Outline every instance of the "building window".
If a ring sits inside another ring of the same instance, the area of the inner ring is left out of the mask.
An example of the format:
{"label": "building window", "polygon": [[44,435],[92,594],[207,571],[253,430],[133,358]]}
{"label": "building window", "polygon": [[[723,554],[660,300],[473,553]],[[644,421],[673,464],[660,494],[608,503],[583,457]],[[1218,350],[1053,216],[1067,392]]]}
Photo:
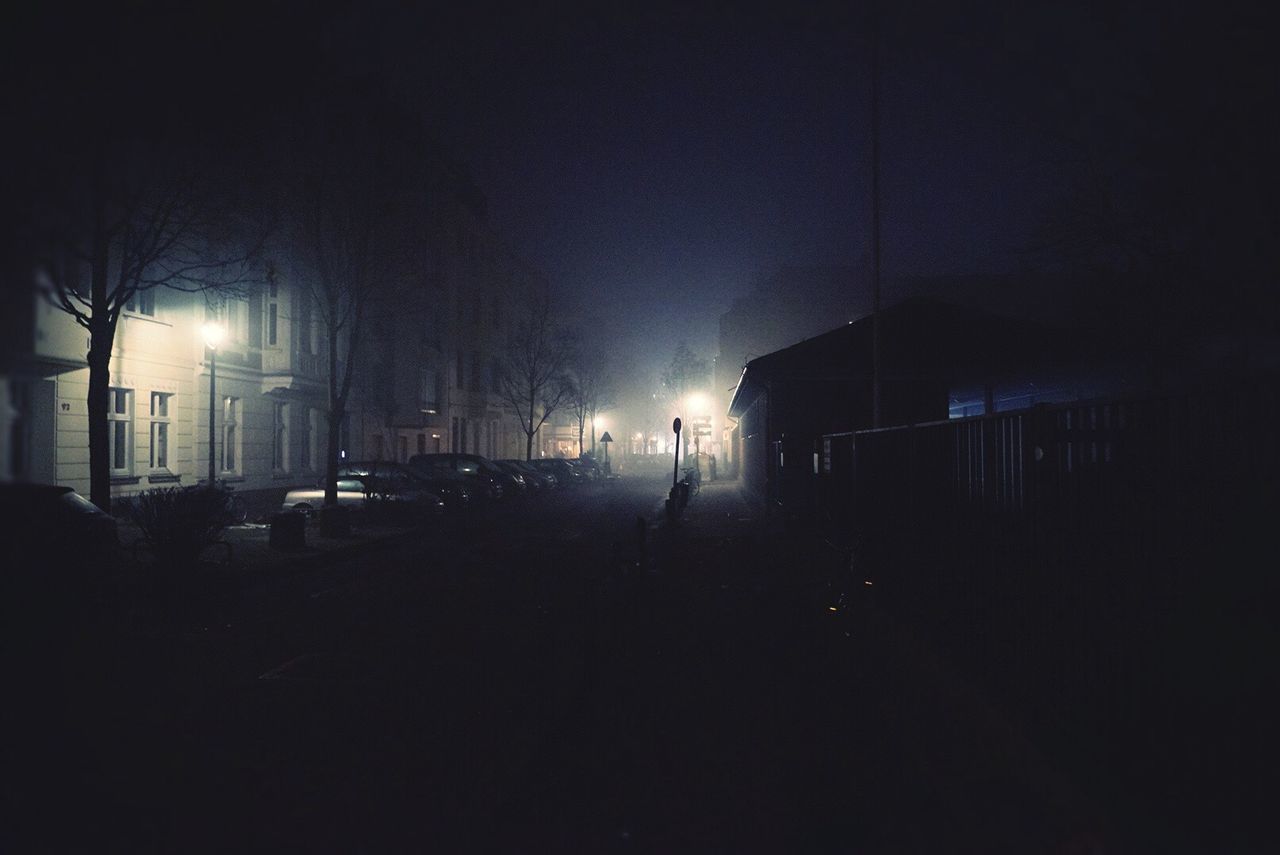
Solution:
{"label": "building window", "polygon": [[225,331],[226,340],[230,342],[244,343],[249,340],[248,307],[245,301],[235,297],[225,296],[215,305],[208,307],[206,314],[208,319],[215,320],[222,325]]}
{"label": "building window", "polygon": [[312,317],[313,315],[311,302],[307,294],[294,292],[294,318],[293,333],[296,352],[303,355],[315,355]]}
{"label": "building window", "polygon": [[127,476],[132,474],[133,442],[133,391],[128,389],[110,388],[108,414],[111,448],[110,467],[112,476]]}
{"label": "building window", "polygon": [[152,392],[150,398],[150,469],[155,470],[169,470],[169,448],[172,404],[172,393]]}
{"label": "building window", "polygon": [[460,451],[459,442],[459,417],[453,417],[451,421],[451,435],[450,448],[451,452],[456,453]]}
{"label": "building window", "polygon": [[155,308],[155,295],[152,289],[137,291],[130,296],[124,307],[126,312],[154,317],[156,313]]}
{"label": "building window", "polygon": [[407,462],[408,456],[408,438],[404,435],[400,435],[398,438],[398,461],[402,463]]}
{"label": "building window", "polygon": [[241,401],[237,397],[223,397],[223,417],[221,458],[221,471],[225,474],[238,474],[240,470],[240,443],[241,439],[240,424]]}
{"label": "building window", "polygon": [[288,403],[276,401],[273,405],[274,418],[273,431],[273,470],[277,472],[288,472]]}
{"label": "building window", "polygon": [[429,369],[421,369],[420,376],[421,391],[420,396],[420,409],[427,412],[434,412],[439,410],[438,383],[439,379],[437,373]]}
{"label": "building window", "polygon": [[426,454],[426,435],[422,433],[418,433],[416,440],[416,450],[417,454]]}
{"label": "building window", "polygon": [[279,318],[278,285],[273,276],[269,281],[267,287],[266,320],[266,344],[273,347],[278,345],[278,326]]}
{"label": "building window", "polygon": [[300,440],[302,459],[301,463],[304,470],[314,470],[316,466],[317,454],[317,444],[319,432],[319,412],[313,408],[306,408],[301,423],[302,433]]}
{"label": "building window", "polygon": [[470,355],[471,368],[470,373],[472,388],[477,391],[484,392],[485,390],[484,375],[481,369],[481,357],[479,352],[473,350]]}

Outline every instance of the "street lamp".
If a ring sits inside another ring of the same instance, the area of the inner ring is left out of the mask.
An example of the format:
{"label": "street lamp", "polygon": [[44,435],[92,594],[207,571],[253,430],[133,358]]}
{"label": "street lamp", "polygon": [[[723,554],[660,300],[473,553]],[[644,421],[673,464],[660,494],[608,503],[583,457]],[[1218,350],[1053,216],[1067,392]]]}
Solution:
{"label": "street lamp", "polygon": [[210,320],[202,325],[201,332],[205,343],[210,355],[209,361],[210,373],[208,445],[209,449],[208,482],[210,488],[214,487],[216,474],[215,463],[215,450],[216,348],[225,336],[225,329],[219,322]]}
{"label": "street lamp", "polygon": [[700,438],[702,430],[701,419],[710,412],[710,401],[706,394],[699,392],[693,392],[686,397],[686,408],[693,426],[692,431],[695,448],[695,467],[700,477]]}

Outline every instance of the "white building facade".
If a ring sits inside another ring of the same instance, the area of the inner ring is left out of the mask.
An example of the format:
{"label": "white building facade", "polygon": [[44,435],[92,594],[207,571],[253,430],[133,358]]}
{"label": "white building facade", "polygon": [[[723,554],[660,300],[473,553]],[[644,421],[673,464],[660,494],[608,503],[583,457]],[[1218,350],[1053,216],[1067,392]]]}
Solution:
{"label": "white building facade", "polygon": [[[208,480],[211,362],[200,331],[206,320],[217,318],[228,331],[217,351],[213,407],[215,476],[240,490],[259,490],[313,483],[322,469],[326,425],[326,400],[321,337],[300,290],[272,281],[233,295],[190,293],[161,288],[140,293],[121,315],[111,358],[108,449],[113,497],[160,486],[191,485]],[[23,307],[30,312],[30,337],[6,355],[8,406],[4,456],[7,479],[61,484],[89,494],[88,334],[71,316],[33,294]]]}

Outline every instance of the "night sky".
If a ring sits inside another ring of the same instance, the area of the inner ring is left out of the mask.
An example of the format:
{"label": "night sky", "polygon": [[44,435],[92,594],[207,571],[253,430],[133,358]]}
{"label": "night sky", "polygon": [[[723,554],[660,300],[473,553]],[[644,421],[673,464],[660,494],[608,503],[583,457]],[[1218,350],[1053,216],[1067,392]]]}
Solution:
{"label": "night sky", "polygon": [[[160,63],[139,62],[138,87],[152,71],[197,68],[216,78],[309,74],[310,63],[323,63],[343,74],[375,74],[473,172],[484,194],[497,232],[548,275],[566,311],[645,373],[657,370],[680,339],[714,357],[717,318],[731,300],[784,265],[866,264],[869,250],[869,19],[866,6],[699,4],[694,11],[663,7],[492,5],[459,9],[363,3],[324,7],[269,2],[247,9],[129,4],[138,19],[165,18],[155,33],[179,33]],[[1275,135],[1275,70],[1261,6],[1162,4],[1157,14],[1136,4],[916,3],[882,4],[882,126],[883,261],[885,276],[1011,271],[1033,263],[1027,249],[1046,217],[1088,179],[1119,176],[1120,196],[1187,187],[1192,209],[1210,207],[1198,186],[1223,187],[1224,199],[1264,238],[1275,221],[1258,173]],[[64,9],[43,23],[44,33],[62,34],[79,19]],[[75,51],[62,50],[53,61],[68,75],[79,72]],[[40,38],[16,40],[39,57]]]}

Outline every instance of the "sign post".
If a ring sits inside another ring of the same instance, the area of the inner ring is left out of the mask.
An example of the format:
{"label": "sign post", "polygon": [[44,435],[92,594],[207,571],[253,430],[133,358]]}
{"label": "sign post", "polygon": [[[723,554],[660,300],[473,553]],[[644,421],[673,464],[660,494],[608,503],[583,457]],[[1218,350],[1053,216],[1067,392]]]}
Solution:
{"label": "sign post", "polygon": [[611,469],[609,459],[609,445],[613,440],[607,429],[603,434],[599,441],[604,447],[604,462],[603,466],[605,477],[611,476]]}
{"label": "sign post", "polygon": [[673,488],[675,488],[678,482],[679,461],[680,437],[682,422],[680,418],[676,417],[673,422],[673,429],[675,433],[675,438],[673,476]]}

